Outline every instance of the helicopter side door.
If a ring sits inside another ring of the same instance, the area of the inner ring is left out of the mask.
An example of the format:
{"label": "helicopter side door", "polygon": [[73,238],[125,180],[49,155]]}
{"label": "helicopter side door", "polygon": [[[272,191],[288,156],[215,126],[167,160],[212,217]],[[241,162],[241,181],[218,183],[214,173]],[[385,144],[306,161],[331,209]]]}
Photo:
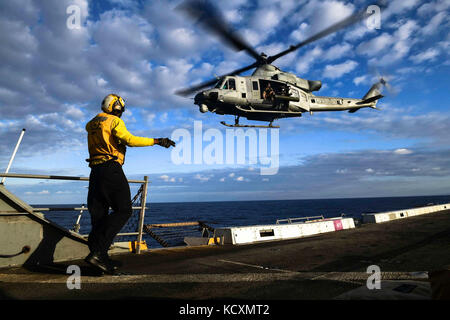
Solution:
{"label": "helicopter side door", "polygon": [[291,87],[289,91],[291,97],[299,98],[298,99],[298,101],[289,101],[289,111],[297,112],[302,111],[309,111],[309,104],[307,96],[305,92],[294,87]]}
{"label": "helicopter side door", "polygon": [[246,79],[243,77],[236,77],[237,85],[237,89],[238,95],[241,99],[243,103],[247,104],[248,102],[248,97],[247,92],[248,92],[247,88]]}

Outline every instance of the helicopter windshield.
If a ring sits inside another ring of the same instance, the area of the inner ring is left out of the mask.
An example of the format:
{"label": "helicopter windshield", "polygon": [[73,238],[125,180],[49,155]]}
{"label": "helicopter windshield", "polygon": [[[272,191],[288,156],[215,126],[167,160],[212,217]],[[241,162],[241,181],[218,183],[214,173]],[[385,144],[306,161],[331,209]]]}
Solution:
{"label": "helicopter windshield", "polygon": [[226,78],[226,79],[220,80],[217,82],[214,88],[226,90],[236,90],[235,78]]}
{"label": "helicopter windshield", "polygon": [[222,79],[218,80],[218,81],[214,87],[214,88],[219,89],[221,88],[224,81],[225,80]]}

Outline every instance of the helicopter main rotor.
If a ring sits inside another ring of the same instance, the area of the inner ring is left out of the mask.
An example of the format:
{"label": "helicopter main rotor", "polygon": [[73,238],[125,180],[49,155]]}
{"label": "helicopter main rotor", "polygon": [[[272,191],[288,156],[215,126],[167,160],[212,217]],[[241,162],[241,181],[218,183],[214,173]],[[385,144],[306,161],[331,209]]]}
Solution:
{"label": "helicopter main rotor", "polygon": [[281,57],[299,49],[300,48],[338,31],[348,27],[372,15],[373,11],[369,13],[365,10],[360,11],[330,26],[297,44],[289,46],[289,48],[274,55],[267,57],[264,53],[258,54],[254,48],[241,37],[233,32],[231,28],[219,10],[206,0],[187,0],[175,8],[201,25],[205,28],[218,36],[229,46],[238,51],[244,51],[257,61],[245,67],[240,68],[218,77],[188,88],[176,91],[175,93],[182,96],[186,96],[216,83],[218,78],[222,78],[228,76],[237,75],[249,70],[260,67],[261,65],[270,64]]}

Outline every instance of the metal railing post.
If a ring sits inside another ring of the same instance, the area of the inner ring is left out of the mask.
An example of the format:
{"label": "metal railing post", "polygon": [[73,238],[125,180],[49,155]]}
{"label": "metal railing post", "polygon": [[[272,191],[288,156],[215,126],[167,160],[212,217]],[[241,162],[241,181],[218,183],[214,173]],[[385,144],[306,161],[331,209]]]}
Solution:
{"label": "metal railing post", "polygon": [[[7,167],[5,171],[5,175],[6,174],[8,173],[14,159],[20,144],[22,140],[24,134],[26,130],[25,128],[23,129],[22,130],[20,136],[14,150]],[[4,175],[0,183],[0,184],[4,184],[6,178]]]}
{"label": "metal railing post", "polygon": [[143,230],[144,221],[145,215],[146,203],[148,184],[148,176],[144,176],[144,180],[142,193],[141,198],[141,209],[139,219],[138,232],[138,236],[136,246],[136,254],[140,254],[141,249],[141,245]]}

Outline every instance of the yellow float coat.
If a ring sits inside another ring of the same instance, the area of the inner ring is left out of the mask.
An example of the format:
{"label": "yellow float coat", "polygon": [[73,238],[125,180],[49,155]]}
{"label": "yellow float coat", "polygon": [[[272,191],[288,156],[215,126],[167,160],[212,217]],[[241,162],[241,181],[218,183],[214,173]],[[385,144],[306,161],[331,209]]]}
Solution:
{"label": "yellow float coat", "polygon": [[133,136],[127,129],[123,120],[118,117],[117,116],[105,113],[100,113],[86,124],[86,130],[88,133],[88,146],[90,158],[88,160],[90,167],[111,160],[118,161],[122,166],[125,160],[126,146],[135,147],[154,146],[154,139],[150,138]]}

